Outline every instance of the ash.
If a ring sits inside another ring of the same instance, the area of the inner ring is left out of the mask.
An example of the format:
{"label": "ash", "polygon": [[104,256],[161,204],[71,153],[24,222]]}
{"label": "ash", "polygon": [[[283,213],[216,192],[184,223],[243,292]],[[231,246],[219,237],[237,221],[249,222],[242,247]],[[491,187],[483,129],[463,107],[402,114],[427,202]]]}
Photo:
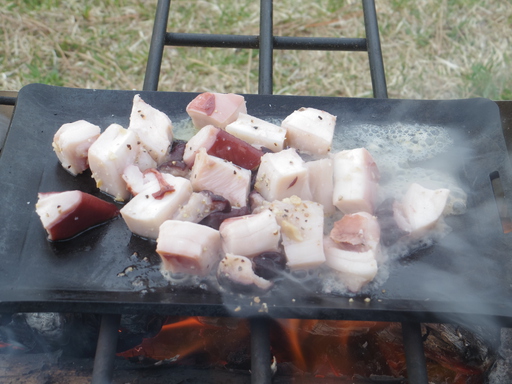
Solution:
{"label": "ash", "polygon": [[501,331],[501,345],[498,351],[499,355],[495,363],[491,369],[488,382],[489,384],[493,384],[512,383],[512,328],[503,328]]}

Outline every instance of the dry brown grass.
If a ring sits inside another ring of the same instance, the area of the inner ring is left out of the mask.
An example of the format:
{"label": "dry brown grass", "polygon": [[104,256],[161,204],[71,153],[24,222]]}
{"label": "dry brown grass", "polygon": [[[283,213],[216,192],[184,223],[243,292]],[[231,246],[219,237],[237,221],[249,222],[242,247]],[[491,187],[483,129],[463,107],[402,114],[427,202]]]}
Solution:
{"label": "dry brown grass", "polygon": [[[157,1],[113,0],[83,2],[76,0],[7,0],[0,4],[0,90],[18,90],[24,85],[35,82],[74,87],[109,89],[141,89]],[[511,47],[512,2],[499,0],[392,0],[376,1],[389,95],[395,98],[433,99],[462,98],[481,96],[497,100],[512,98]],[[372,97],[371,84],[366,53],[276,51],[274,55],[274,94],[285,94]],[[167,91],[198,91],[213,90],[221,92],[257,93],[258,51],[166,47],[159,89]],[[275,35],[364,37],[361,1],[321,0],[317,1],[283,0],[274,3],[274,31]],[[197,32],[245,34],[258,34],[259,3],[251,0],[229,1],[224,0],[202,1],[172,0],[169,30],[181,32]]]}

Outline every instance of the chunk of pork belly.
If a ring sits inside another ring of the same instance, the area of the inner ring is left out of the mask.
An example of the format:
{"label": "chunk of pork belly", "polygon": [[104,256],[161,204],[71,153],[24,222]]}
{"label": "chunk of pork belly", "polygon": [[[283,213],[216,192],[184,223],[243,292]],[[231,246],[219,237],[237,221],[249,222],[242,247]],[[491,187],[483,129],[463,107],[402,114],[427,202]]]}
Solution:
{"label": "chunk of pork belly", "polygon": [[224,159],[243,168],[251,170],[256,168],[260,164],[260,160],[263,152],[253,147],[246,142],[224,131],[217,128],[212,125],[209,125],[204,127],[188,141],[184,152],[183,159],[188,166],[191,168],[195,160],[195,156],[198,152],[200,148],[205,148],[208,154],[214,156]]}
{"label": "chunk of pork belly", "polygon": [[173,138],[173,127],[170,118],[164,113],[149,105],[141,99],[140,95],[134,95],[132,109],[130,117],[130,123],[128,129],[135,132],[138,136],[142,145],[154,161],[159,165],[165,161],[171,147]]}
{"label": "chunk of pork belly", "polygon": [[194,275],[205,276],[216,266],[221,257],[221,242],[220,235],[218,231],[209,227],[194,223],[176,220],[168,220],[160,225],[157,241],[156,251],[162,259],[162,269],[175,273],[182,273]]}
{"label": "chunk of pork belly", "polygon": [[261,119],[249,115],[244,113],[239,113],[237,120],[227,125],[225,131],[241,139],[259,149],[263,147],[273,152],[278,152],[284,149],[284,144],[286,137],[286,129]]}
{"label": "chunk of pork belly", "polygon": [[408,189],[400,203],[396,202],[393,204],[394,217],[399,228],[407,232],[412,236],[420,236],[433,227],[438,221],[442,217],[450,191],[443,188],[434,190],[428,189],[414,182]]}
{"label": "chunk of pork belly", "polygon": [[243,256],[231,254],[226,254],[224,258],[220,262],[217,271],[217,276],[219,284],[224,287],[235,293],[252,293],[260,291],[267,291],[273,286],[273,282],[265,279],[259,276],[254,272],[251,260],[248,258]]}
{"label": "chunk of pork belly", "polygon": [[102,191],[112,196],[119,201],[123,201],[129,198],[130,194],[122,177],[124,171],[128,165],[135,164],[140,148],[139,140],[135,132],[125,129],[117,124],[112,124],[106,129],[90,147],[88,153],[88,159],[93,178],[95,179],[97,187]]}
{"label": "chunk of pork belly", "polygon": [[118,215],[119,211],[116,205],[105,201],[86,193],[76,190],[72,191],[43,193],[38,193],[38,201],[36,204],[36,213],[38,214],[43,225],[48,234],[48,238],[53,241],[68,239],[90,228],[106,221]]}
{"label": "chunk of pork belly", "polygon": [[267,208],[259,213],[226,219],[222,223],[219,229],[222,240],[222,247],[224,252],[249,257],[253,257],[263,252],[270,251],[276,251],[279,249],[280,233],[280,227],[278,224],[274,213]]}
{"label": "chunk of pork belly", "polygon": [[186,203],[192,193],[192,189],[190,181],[181,177],[176,177],[169,174],[160,174],[158,171],[154,170],[156,178],[149,181],[145,187],[121,209],[121,214],[129,229],[134,233],[145,238],[156,239],[160,225],[165,221],[171,219],[181,206]]}
{"label": "chunk of pork belly", "polygon": [[372,248],[364,252],[359,252],[342,249],[339,248],[338,244],[329,237],[326,236],[324,240],[324,246],[326,261],[326,265],[336,271],[340,279],[347,287],[351,292],[359,292],[363,286],[374,279],[378,271],[378,265],[376,260],[378,256],[376,253],[380,250]]}
{"label": "chunk of pork belly", "polygon": [[341,211],[346,214],[364,211],[373,214],[375,206],[378,189],[379,171],[370,153],[364,148],[359,148],[355,149],[341,151],[335,154],[333,159],[334,169],[334,181],[333,204]]}
{"label": "chunk of pork belly", "polygon": [[208,190],[229,200],[232,206],[243,207],[247,205],[247,199],[250,191],[251,177],[251,171],[237,166],[225,160],[207,154],[206,149],[201,148],[197,154],[191,173],[190,178],[194,191]]}
{"label": "chunk of pork belly", "polygon": [[305,164],[308,171],[308,178],[309,188],[311,192],[311,199],[323,205],[325,215],[332,215],[336,210],[332,200],[333,192],[333,163],[331,159],[326,158],[307,162]]}
{"label": "chunk of pork belly", "polygon": [[282,243],[287,260],[287,264],[290,269],[295,270],[310,269],[315,268],[324,263],[325,259],[323,244],[324,213],[322,205],[316,202],[301,200],[298,196],[293,196],[279,201],[274,201],[266,206],[275,214],[278,223],[281,228]]}
{"label": "chunk of pork belly", "polygon": [[262,195],[267,201],[280,200],[295,195],[306,200],[311,200],[311,194],[309,189],[308,176],[308,171],[303,160],[297,153],[295,149],[291,148],[277,153],[266,153],[261,159],[261,163],[257,173],[254,189]]}
{"label": "chunk of pork belly", "polygon": [[375,249],[378,247],[380,240],[380,226],[376,217],[364,212],[344,215],[341,219],[335,222],[330,234],[330,238],[336,243],[337,243],[339,248],[350,251],[365,252],[371,249]]}
{"label": "chunk of pork belly", "polygon": [[73,175],[79,174],[89,168],[88,159],[88,151],[90,147],[99,136],[101,132],[100,127],[84,120],[80,120],[71,123],[63,124],[54,135],[52,146],[63,168]]}
{"label": "chunk of pork belly", "polygon": [[287,130],[286,136],[287,140],[287,144],[291,147],[296,148],[300,152],[312,155],[323,156],[327,155],[331,148],[336,122],[336,117],[324,111],[313,108],[301,108],[284,119],[281,126]]}
{"label": "chunk of pork belly", "polygon": [[200,148],[205,148],[207,153],[209,148],[212,147],[217,138],[217,133],[220,130],[212,125],[207,125],[202,128],[193,136],[189,139],[185,147],[183,155],[183,161],[188,165],[186,166],[192,167],[195,161],[195,155],[199,152]]}
{"label": "chunk of pork belly", "polygon": [[193,123],[196,128],[201,128],[207,125],[213,125],[219,128],[223,129],[230,123],[236,120],[240,112],[247,113],[246,103],[243,96],[231,93],[227,94],[206,92],[199,95],[195,98],[187,105],[186,110],[191,118]]}

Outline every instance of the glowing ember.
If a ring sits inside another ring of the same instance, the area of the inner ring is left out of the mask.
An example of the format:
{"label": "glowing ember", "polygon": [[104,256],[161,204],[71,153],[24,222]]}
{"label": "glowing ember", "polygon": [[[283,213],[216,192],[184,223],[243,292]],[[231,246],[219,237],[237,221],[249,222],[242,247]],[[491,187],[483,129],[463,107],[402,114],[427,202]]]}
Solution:
{"label": "glowing ember", "polygon": [[225,365],[228,360],[228,354],[239,349],[242,344],[248,345],[249,329],[248,322],[242,320],[226,318],[214,318],[190,317],[188,318],[169,318],[158,335],[153,338],[146,339],[138,346],[122,353],[118,355],[127,358],[145,358],[160,361],[164,360],[175,361],[186,365],[189,360],[191,364],[218,364]]}
{"label": "glowing ember", "polygon": [[[405,358],[401,337],[400,324],[379,322],[288,319],[271,320],[270,334],[271,352],[278,362],[278,374],[297,376],[311,375],[317,377],[368,377],[372,375],[378,375],[398,378],[407,376]],[[250,365],[250,329],[248,320],[231,318],[188,317],[190,318],[170,318],[156,337],[145,340],[138,346],[118,355],[134,361],[148,360],[171,362],[178,364],[197,365],[235,366],[240,369],[249,369]],[[437,348],[431,347],[426,343],[425,348],[429,378],[430,382],[477,383],[482,380],[483,374],[488,367],[483,361],[481,365],[467,364]]]}

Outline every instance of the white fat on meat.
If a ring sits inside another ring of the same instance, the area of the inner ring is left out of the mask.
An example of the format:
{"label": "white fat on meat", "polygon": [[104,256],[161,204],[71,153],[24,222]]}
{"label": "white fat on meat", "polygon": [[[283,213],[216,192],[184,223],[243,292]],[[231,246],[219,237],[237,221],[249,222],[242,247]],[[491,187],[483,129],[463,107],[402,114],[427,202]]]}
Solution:
{"label": "white fat on meat", "polygon": [[166,114],[156,109],[145,102],[141,98],[138,94],[134,96],[132,109],[130,117],[130,123],[128,129],[136,133],[138,136],[142,145],[153,160],[159,165],[165,162],[172,144],[173,136],[173,127],[172,122]]}
{"label": "white fat on meat", "polygon": [[219,232],[212,228],[195,223],[177,220],[168,220],[160,225],[157,241],[156,251],[162,259],[162,270],[177,274],[182,273],[191,275],[206,276],[217,264],[221,257],[221,241]]}
{"label": "white fat on meat", "polygon": [[286,130],[282,127],[244,113],[239,113],[237,120],[227,125],[225,129],[227,132],[245,141],[255,147],[259,149],[263,147],[268,149],[273,152],[278,152],[284,149],[284,144],[286,137]]}
{"label": "white fat on meat", "polygon": [[221,285],[231,286],[231,290],[235,291],[238,288],[247,288],[249,289],[254,288],[265,291],[269,289],[273,286],[273,282],[256,275],[253,269],[251,260],[248,258],[240,255],[226,254],[224,258],[220,262],[217,271],[217,277]]}
{"label": "white fat on meat", "polygon": [[165,221],[171,219],[181,206],[187,202],[192,193],[192,187],[190,181],[181,177],[176,177],[170,174],[160,173],[154,170],[156,177],[151,179],[145,184],[143,189],[126,204],[120,211],[123,218],[131,232],[143,237],[153,239],[157,238],[160,225]]}
{"label": "white fat on meat", "polygon": [[301,200],[298,196],[293,196],[279,201],[274,201],[271,203],[263,205],[258,211],[264,207],[270,209],[275,215],[277,221],[281,228],[281,233],[282,243],[287,260],[287,266],[292,270],[305,270],[312,269],[317,267],[325,262],[325,258],[323,246],[324,214],[322,205],[316,202],[312,201]]}
{"label": "white fat on meat", "polygon": [[335,222],[329,236],[324,239],[324,247],[326,259],[326,265],[336,271],[340,281],[344,283],[350,291],[355,292],[359,291],[363,286],[373,280],[377,273],[378,269],[378,264],[382,261],[380,245],[380,227],[376,217],[366,212],[359,212],[357,213],[344,215],[341,219]]}
{"label": "white fat on meat", "polygon": [[140,149],[137,157],[135,161],[135,163],[140,170],[143,171],[153,168],[157,168],[157,162],[152,158],[148,152],[144,147],[140,147]]}
{"label": "white fat on meat", "polygon": [[443,215],[450,192],[448,189],[443,188],[432,190],[424,187],[416,183],[410,185],[401,202],[395,202],[393,206],[394,217],[396,222],[399,227],[414,237],[423,235],[430,229],[432,229]]}
{"label": "white fat on meat", "polygon": [[286,137],[286,141],[289,146],[295,148],[300,152],[316,156],[325,156],[330,152],[336,123],[336,117],[324,111],[313,108],[301,108],[295,111],[283,120],[281,126],[287,130]]}
{"label": "white fat on meat", "polygon": [[307,161],[305,164],[308,171],[308,177],[309,187],[311,194],[311,199],[323,205],[324,209],[324,214],[331,215],[336,212],[336,208],[334,205],[332,200],[334,184],[333,179],[333,164],[332,159],[325,158],[320,160]]}
{"label": "white fat on meat", "polygon": [[212,198],[207,194],[202,193],[198,192],[193,192],[190,197],[188,201],[182,206],[179,209],[175,214],[173,218],[174,220],[178,220],[187,221],[198,223],[206,217],[211,213],[212,205]]}
{"label": "white fat on meat", "polygon": [[342,212],[346,214],[364,211],[370,213],[374,212],[378,190],[378,183],[380,175],[377,166],[370,153],[364,148],[357,148],[350,150],[344,150],[337,153],[333,156],[334,178],[333,204]]}
{"label": "white fat on meat", "polygon": [[218,129],[212,125],[207,125],[199,130],[187,143],[183,155],[183,161],[188,165],[186,166],[192,167],[194,163],[196,154],[198,153],[201,148],[205,148],[207,150],[214,144],[217,139]]}
{"label": "white fat on meat", "polygon": [[311,200],[311,193],[309,187],[308,174],[308,170],[303,159],[298,154],[294,148],[290,148],[276,153],[267,153],[262,156],[260,165],[257,174],[254,189],[264,197],[268,201],[280,200],[295,195],[305,200]]}
{"label": "white fat on meat", "polygon": [[365,252],[356,252],[338,248],[338,244],[329,237],[327,235],[324,240],[324,246],[326,261],[326,265],[336,271],[341,282],[343,282],[350,291],[355,292],[360,291],[362,287],[374,279],[378,271],[378,266],[376,253],[376,249],[370,249]]}
{"label": "white fat on meat", "polygon": [[278,251],[280,239],[280,227],[276,220],[275,214],[267,208],[258,213],[225,219],[220,226],[219,230],[222,238],[222,247],[224,252],[249,257],[253,257],[267,251]]}
{"label": "white fat on meat", "polygon": [[194,191],[197,192],[204,190],[208,190],[229,200],[231,205],[237,207],[246,207],[247,201],[250,190],[251,178],[251,171],[237,166],[227,161],[214,156],[208,155],[205,148],[201,148],[197,154],[195,159],[190,178]]}
{"label": "white fat on meat", "polygon": [[100,127],[84,120],[80,120],[71,123],[63,124],[56,132],[53,139],[52,146],[63,168],[70,173],[75,176],[89,168],[88,159],[88,151],[90,147],[100,135],[101,131]]}
{"label": "white fat on meat", "polygon": [[201,128],[207,125],[213,125],[219,128],[224,129],[230,123],[234,121],[238,118],[239,113],[247,113],[246,103],[244,97],[240,95],[230,93],[226,94],[222,93],[214,93],[206,92],[199,95],[195,98],[187,105],[186,110],[191,118],[193,123],[196,128]]}
{"label": "white fat on meat", "polygon": [[118,201],[124,201],[130,197],[130,193],[127,188],[122,175],[127,166],[136,163],[140,148],[139,138],[135,132],[128,130],[117,124],[112,124],[107,128],[89,148],[88,155],[89,166],[98,188],[102,191],[112,196]]}

